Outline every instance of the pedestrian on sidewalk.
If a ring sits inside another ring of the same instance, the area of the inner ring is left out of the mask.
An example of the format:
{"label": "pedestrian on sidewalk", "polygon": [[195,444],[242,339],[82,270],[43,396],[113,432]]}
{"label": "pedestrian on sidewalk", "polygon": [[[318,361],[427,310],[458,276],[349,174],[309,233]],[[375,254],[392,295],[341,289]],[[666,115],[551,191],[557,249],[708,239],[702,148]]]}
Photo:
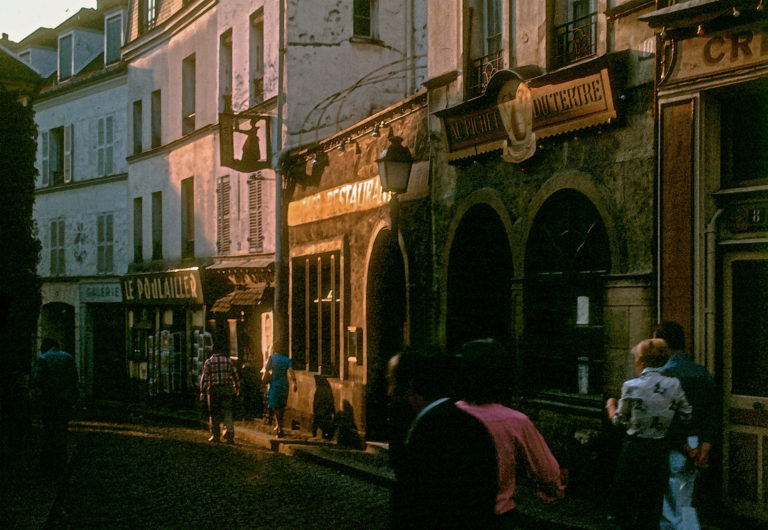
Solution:
{"label": "pedestrian on sidewalk", "polygon": [[659,324],[654,332],[654,337],[665,340],[671,353],[669,360],[662,368],[662,375],[678,378],[693,410],[689,429],[691,436],[687,436],[683,430],[674,428],[670,434],[671,447],[669,455],[670,476],[666,490],[660,528],[664,530],[670,529],[683,530],[696,530],[700,528],[696,511],[692,504],[694,485],[699,471],[709,468],[709,455],[717,430],[718,413],[716,403],[716,393],[713,378],[703,366],[693,361],[685,352],[685,332],[679,323],[672,321],[666,321]]}
{"label": "pedestrian on sidewalk", "polygon": [[236,370],[228,355],[224,353],[220,345],[225,343],[217,340],[212,346],[213,354],[205,361],[200,382],[200,399],[204,400],[207,395],[207,401],[209,413],[209,425],[210,435],[209,442],[219,442],[221,438],[220,424],[223,422],[225,426],[224,435],[226,442],[230,444],[234,444],[233,398],[239,395],[239,378]]}
{"label": "pedestrian on sidewalk", "polygon": [[62,474],[66,465],[68,426],[73,409],[80,397],[77,369],[73,356],[59,349],[57,342],[50,338],[44,338],[41,344],[41,354],[36,360],[31,373],[31,382],[40,405],[44,434],[40,465],[41,470],[53,476]]}
{"label": "pedestrian on sidewalk", "polygon": [[539,488],[539,497],[549,502],[554,502],[563,498],[566,485],[565,471],[560,469],[558,462],[552,454],[543,437],[526,415],[501,404],[506,396],[511,395],[509,380],[511,367],[509,363],[510,357],[501,344],[493,339],[479,339],[464,344],[461,351],[458,369],[459,381],[455,384],[458,396],[464,398],[455,405],[481,421],[489,431],[495,443],[498,468],[498,486],[495,509],[500,528],[539,528],[540,522],[528,519],[517,511],[514,499],[516,484],[516,468],[520,463]]}
{"label": "pedestrian on sidewalk", "polygon": [[626,428],[626,434],[616,468],[613,487],[610,493],[612,513],[621,528],[644,529],[658,529],[662,511],[663,498],[669,474],[669,432],[674,422],[688,423],[692,411],[678,378],[663,376],[661,371],[668,359],[668,347],[663,339],[645,339],[631,350],[638,377],[624,382],[620,401],[610,397],[605,404],[608,416],[613,424]]}
{"label": "pedestrian on sidewalk", "polygon": [[448,379],[445,367],[449,360],[447,355],[428,356],[419,351],[405,350],[392,361],[392,392],[393,407],[409,408],[415,417],[406,433],[398,456],[393,462],[396,480],[392,493],[392,526],[397,529],[447,529],[492,528],[495,523],[494,507],[497,488],[496,453],[492,438],[483,424],[471,415],[458,408],[443,385]]}
{"label": "pedestrian on sidewalk", "polygon": [[277,349],[269,358],[265,367],[265,374],[269,372],[268,413],[270,420],[273,416],[273,412],[276,417],[276,425],[274,428],[278,437],[284,437],[283,422],[285,410],[287,405],[289,390],[288,376],[292,379],[294,393],[298,390],[296,378],[295,374],[292,368],[292,362],[290,358]]}

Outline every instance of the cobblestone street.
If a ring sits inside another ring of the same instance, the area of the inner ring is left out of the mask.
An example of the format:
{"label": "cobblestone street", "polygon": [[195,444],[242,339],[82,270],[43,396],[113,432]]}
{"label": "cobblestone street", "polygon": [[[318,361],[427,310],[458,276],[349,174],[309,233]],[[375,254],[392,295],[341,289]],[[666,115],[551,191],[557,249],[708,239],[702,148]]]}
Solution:
{"label": "cobblestone street", "polygon": [[311,463],[271,452],[244,442],[233,446],[208,443],[206,431],[163,425],[146,421],[133,422],[79,420],[71,425],[71,432],[76,444],[70,467],[71,473],[52,514],[50,527],[59,528],[356,528],[387,528],[389,494],[388,490]]}

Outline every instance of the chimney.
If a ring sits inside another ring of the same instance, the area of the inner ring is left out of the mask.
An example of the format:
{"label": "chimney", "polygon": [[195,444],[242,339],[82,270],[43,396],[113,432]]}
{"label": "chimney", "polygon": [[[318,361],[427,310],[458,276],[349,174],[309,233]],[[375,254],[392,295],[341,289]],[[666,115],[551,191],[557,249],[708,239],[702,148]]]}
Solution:
{"label": "chimney", "polygon": [[5,41],[9,40],[9,36],[8,33],[3,32],[2,35],[2,40]]}

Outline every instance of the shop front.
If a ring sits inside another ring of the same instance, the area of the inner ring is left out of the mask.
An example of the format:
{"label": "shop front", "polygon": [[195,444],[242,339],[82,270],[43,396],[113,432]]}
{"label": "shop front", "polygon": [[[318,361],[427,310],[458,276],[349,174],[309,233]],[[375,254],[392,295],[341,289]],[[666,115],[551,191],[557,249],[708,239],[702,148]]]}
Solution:
{"label": "shop front", "polygon": [[197,394],[203,363],[210,354],[212,342],[211,334],[206,328],[206,308],[203,293],[202,276],[198,268],[124,275],[121,279],[122,300],[126,308],[126,368],[128,376],[130,396],[136,399],[166,396],[184,396],[193,397]]}
{"label": "shop front", "polygon": [[469,340],[492,336],[506,345],[510,358],[509,382],[521,399],[519,406],[531,414],[563,466],[570,470],[575,492],[598,495],[600,485],[610,482],[609,468],[593,464],[609,457],[612,441],[604,426],[604,396],[620,394],[622,382],[633,375],[628,353],[632,346],[650,335],[653,323],[653,180],[654,170],[652,94],[651,79],[628,79],[629,53],[613,53],[547,74],[533,67],[500,71],[490,80],[483,96],[438,111],[443,139],[433,171],[435,189],[452,189],[452,195],[433,194],[441,296],[438,333],[443,348],[450,353]]}
{"label": "shop front", "polygon": [[702,506],[719,506],[719,496],[728,512],[764,522],[768,521],[768,394],[768,259],[768,68],[768,18],[759,2],[738,1],[724,10],[717,2],[681,2],[640,17],[658,32],[660,53],[657,61],[658,157],[658,243],[659,247],[658,292],[660,318],[677,320],[687,328],[690,354],[716,377],[722,404],[722,443],[715,446],[716,457],[710,476],[717,475],[721,495],[712,494]]}
{"label": "shop front", "polygon": [[[422,93],[382,112],[294,156],[292,174],[296,184],[287,211],[289,274],[289,347],[300,390],[290,397],[289,406],[301,425],[330,437],[338,432],[339,440],[386,439],[386,402],[385,370],[387,361],[413,335],[413,326],[423,326],[423,317],[408,320],[422,297],[418,289],[428,290],[429,278],[415,280],[407,265],[413,256],[422,256],[428,264],[428,236],[429,216],[427,184],[426,94]],[[391,193],[382,189],[376,160],[396,135],[415,157],[408,191],[400,194],[394,206]]]}

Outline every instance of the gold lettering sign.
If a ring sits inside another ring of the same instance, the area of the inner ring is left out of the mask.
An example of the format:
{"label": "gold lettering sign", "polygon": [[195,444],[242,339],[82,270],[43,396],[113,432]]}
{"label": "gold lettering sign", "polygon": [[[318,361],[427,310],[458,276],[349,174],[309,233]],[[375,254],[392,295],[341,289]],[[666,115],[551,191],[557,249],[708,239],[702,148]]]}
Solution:
{"label": "gold lettering sign", "polygon": [[186,304],[190,303],[203,304],[202,286],[198,269],[189,269],[152,273],[125,275],[121,279],[123,302],[127,304]]}
{"label": "gold lettering sign", "polygon": [[350,213],[362,211],[378,207],[388,203],[392,193],[383,191],[378,176],[363,181],[347,184],[315,194],[289,204],[287,217],[289,226],[295,226]]}
{"label": "gold lettering sign", "polygon": [[533,129],[538,139],[606,122],[616,117],[616,111],[614,107],[608,70],[604,69],[595,74],[563,83],[532,88],[533,114]]}
{"label": "gold lettering sign", "polygon": [[672,71],[668,77],[667,82],[688,79],[768,63],[768,26],[755,28],[741,27],[727,31],[690,39],[678,42],[677,57]]}

